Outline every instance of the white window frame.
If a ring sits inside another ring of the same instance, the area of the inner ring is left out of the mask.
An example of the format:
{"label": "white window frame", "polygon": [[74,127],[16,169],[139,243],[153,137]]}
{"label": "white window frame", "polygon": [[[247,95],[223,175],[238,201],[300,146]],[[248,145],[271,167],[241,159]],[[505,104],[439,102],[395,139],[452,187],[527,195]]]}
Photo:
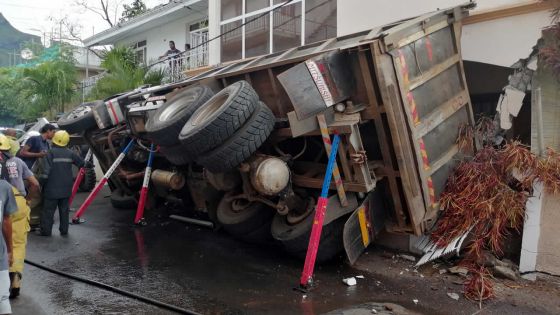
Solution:
{"label": "white window frame", "polygon": [[[269,25],[270,23],[269,37],[270,45],[268,54],[272,54],[274,51],[273,33],[274,31],[273,10],[285,4],[285,2],[278,4],[274,5],[274,0],[269,0],[269,6],[265,8],[250,12],[251,13],[246,13],[246,0],[242,0],[242,14],[238,16],[221,21],[220,22],[220,27],[227,24],[238,21],[241,21],[242,24],[245,24],[247,19],[257,15],[260,15],[269,11]],[[305,45],[305,0],[294,0],[293,2],[289,3],[286,7],[297,4],[297,3],[301,3],[301,20],[302,18],[301,27],[301,46]],[[241,27],[242,43],[242,59],[246,59],[245,52],[246,48],[245,42],[246,38],[245,31],[245,25]]]}
{"label": "white window frame", "polygon": [[[147,65],[148,60],[147,59],[147,39],[141,39],[143,40],[138,40],[133,43],[134,44],[129,45],[134,51],[136,55],[136,52],[142,50],[143,52],[144,60],[140,62],[145,65]],[[144,45],[139,47],[138,44],[142,42],[146,42],[145,43]]]}

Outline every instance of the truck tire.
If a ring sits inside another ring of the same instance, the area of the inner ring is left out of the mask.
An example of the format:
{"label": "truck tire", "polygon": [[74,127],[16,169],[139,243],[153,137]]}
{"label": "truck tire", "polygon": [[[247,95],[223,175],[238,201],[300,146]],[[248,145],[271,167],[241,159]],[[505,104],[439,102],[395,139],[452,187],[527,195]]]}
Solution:
{"label": "truck tire", "polygon": [[[305,259],[314,218],[315,211],[302,221],[292,226],[287,222],[286,217],[278,214],[274,218],[271,227],[271,234],[273,238],[280,242],[285,251],[291,255],[299,259]],[[318,250],[316,260],[319,263],[325,262],[331,259],[343,250],[343,230],[347,215],[333,221],[327,225],[323,226]]]}
{"label": "truck tire", "polygon": [[95,169],[93,168],[86,168],[85,171],[84,177],[81,182],[78,191],[81,192],[91,192],[95,186],[96,184],[96,176]]}
{"label": "truck tire", "polygon": [[97,126],[93,113],[93,108],[99,105],[103,105],[103,101],[96,101],[92,102],[83,103],[76,107],[71,111],[63,115],[57,122],[58,126],[62,129],[66,131],[71,134],[80,133]]}
{"label": "truck tire", "polygon": [[131,195],[128,195],[121,191],[122,190],[117,189],[112,192],[110,196],[110,201],[113,208],[120,209],[135,209],[137,206],[137,201],[135,197]]}
{"label": "truck tire", "polygon": [[192,160],[189,155],[186,154],[184,148],[182,144],[171,146],[160,146],[160,151],[168,161],[175,165],[179,166],[188,164],[192,162]]}
{"label": "truck tire", "polygon": [[174,96],[160,107],[148,120],[145,126],[148,138],[158,145],[167,146],[172,146],[180,143],[178,136],[186,122],[196,110],[214,95],[211,89],[202,85],[198,85],[188,87]]}
{"label": "truck tire", "polygon": [[258,96],[251,86],[245,81],[239,81],[223,89],[195,111],[184,126],[179,135],[179,139],[184,146],[187,154],[194,158],[217,147],[227,140],[249,120],[258,105]]}
{"label": "truck tire", "polygon": [[263,243],[271,239],[270,228],[276,210],[262,203],[258,202],[237,203],[243,208],[239,211],[234,211],[233,204],[239,200],[229,200],[233,193],[229,192],[224,195],[217,208],[217,218],[222,227],[230,234],[235,237],[250,243]]}
{"label": "truck tire", "polygon": [[252,155],[266,140],[274,128],[275,118],[271,110],[263,103],[259,102],[256,110],[247,122],[234,134],[225,142],[215,149],[199,157],[196,161],[210,171],[215,173],[226,172],[232,170]]}

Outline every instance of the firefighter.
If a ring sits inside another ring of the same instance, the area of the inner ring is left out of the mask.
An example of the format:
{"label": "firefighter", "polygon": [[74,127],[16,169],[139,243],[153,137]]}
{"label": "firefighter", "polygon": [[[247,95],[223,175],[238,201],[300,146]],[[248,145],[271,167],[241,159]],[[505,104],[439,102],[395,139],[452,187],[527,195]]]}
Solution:
{"label": "firefighter", "polygon": [[39,177],[42,183],[43,191],[43,206],[40,219],[40,235],[45,236],[51,236],[52,230],[54,214],[58,206],[60,220],[59,225],[59,230],[62,236],[68,235],[69,221],[69,198],[71,194],[73,183],[72,165],[79,167],[84,166],[84,160],[75,153],[67,148],[70,138],[69,134],[63,130],[59,130],[54,135],[52,139],[53,146],[48,152],[43,162],[43,169],[42,173]]}
{"label": "firefighter", "polygon": [[6,178],[5,179],[11,184],[17,206],[17,211],[11,215],[12,227],[13,257],[14,260],[9,269],[10,283],[10,298],[14,298],[19,295],[26,251],[27,235],[30,230],[29,222],[30,218],[30,208],[28,205],[27,193],[24,180],[28,182],[30,194],[37,194],[39,191],[39,183],[27,166],[20,158],[10,155],[14,145],[7,136],[0,134],[0,161]]}

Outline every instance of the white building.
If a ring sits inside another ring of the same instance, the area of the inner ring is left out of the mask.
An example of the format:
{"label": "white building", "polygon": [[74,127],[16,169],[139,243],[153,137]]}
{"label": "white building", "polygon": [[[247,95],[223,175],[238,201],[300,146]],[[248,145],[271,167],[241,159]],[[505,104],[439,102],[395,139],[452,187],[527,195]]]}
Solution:
{"label": "white building", "polygon": [[[169,41],[173,41],[181,52],[190,46],[192,50],[188,68],[217,64],[237,59],[246,58],[277,52],[308,43],[365,30],[424,13],[461,4],[465,0],[434,0],[416,1],[394,0],[191,0],[175,0],[157,7],[142,15],[86,39],[86,46],[115,45],[127,45],[135,48],[139,59],[146,64],[151,64],[167,51]],[[527,56],[541,34],[541,29],[550,23],[548,3],[532,0],[487,0],[481,2],[464,23],[462,52],[465,60],[508,67],[519,59]]]}

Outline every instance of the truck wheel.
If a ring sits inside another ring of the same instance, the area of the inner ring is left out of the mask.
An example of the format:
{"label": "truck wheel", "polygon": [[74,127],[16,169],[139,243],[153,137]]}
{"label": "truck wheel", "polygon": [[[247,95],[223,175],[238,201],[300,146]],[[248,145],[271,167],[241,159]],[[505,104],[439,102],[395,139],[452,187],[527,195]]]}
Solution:
{"label": "truck wheel", "polygon": [[274,128],[275,118],[271,111],[264,103],[259,102],[256,110],[247,122],[234,134],[230,138],[215,149],[201,156],[196,161],[210,171],[215,173],[226,172],[232,170],[252,155],[266,140]]}
{"label": "truck wheel", "polygon": [[93,168],[86,168],[85,171],[84,177],[81,182],[78,191],[81,192],[88,192],[92,191],[95,186],[96,182],[96,176],[95,169]]}
{"label": "truck wheel", "polygon": [[214,95],[211,89],[205,86],[197,85],[188,87],[174,96],[160,107],[148,120],[145,126],[148,138],[157,144],[164,146],[171,146],[179,144],[178,136],[186,122],[196,110]]}
{"label": "truck wheel", "polygon": [[184,146],[181,144],[171,146],[160,146],[160,151],[168,161],[175,165],[185,165],[192,162],[192,159],[185,153]]}
{"label": "truck wheel", "polygon": [[250,243],[262,243],[271,239],[270,234],[270,228],[273,216],[276,212],[274,209],[260,202],[250,202],[245,199],[237,199],[231,200],[230,197],[235,193],[229,192],[224,195],[218,206],[217,211],[217,217],[218,221],[226,231],[235,237]]}
{"label": "truck wheel", "polygon": [[111,205],[115,208],[118,209],[135,209],[137,206],[137,201],[135,197],[131,195],[128,195],[121,191],[122,190],[117,189],[117,190],[112,191],[110,198]]}
{"label": "truck wheel", "polygon": [[[291,255],[300,259],[305,259],[309,242],[315,212],[311,212],[305,219],[298,223],[292,225],[287,221],[287,217],[277,214],[274,218],[271,227],[271,231],[272,237],[280,242],[285,250]],[[346,215],[333,221],[327,225],[323,225],[316,261],[320,263],[330,260],[343,250],[343,232],[344,224],[346,220]]]}
{"label": "truck wheel", "polygon": [[93,109],[95,106],[102,105],[104,101],[96,101],[92,102],[83,103],[76,107],[71,111],[63,115],[57,122],[58,126],[62,129],[67,131],[69,134],[80,133],[89,129],[97,126],[95,119],[93,115]]}
{"label": "truck wheel", "polygon": [[248,121],[258,105],[258,96],[251,86],[245,81],[239,81],[225,88],[215,95],[207,102],[195,111],[184,126],[179,135],[179,140],[184,144],[186,153],[195,158],[200,155],[217,147],[228,139]]}

